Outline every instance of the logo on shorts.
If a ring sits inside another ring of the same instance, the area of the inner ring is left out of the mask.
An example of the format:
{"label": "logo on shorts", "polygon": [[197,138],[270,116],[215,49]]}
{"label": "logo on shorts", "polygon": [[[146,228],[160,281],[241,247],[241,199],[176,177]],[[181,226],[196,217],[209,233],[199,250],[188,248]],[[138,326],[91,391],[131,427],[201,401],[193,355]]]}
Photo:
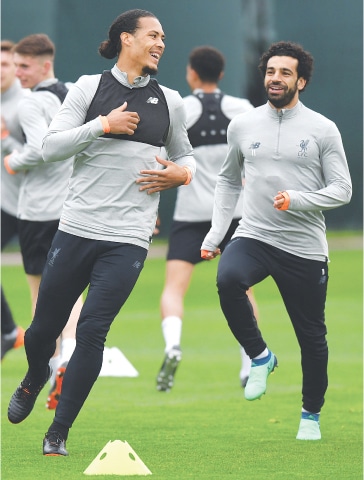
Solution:
{"label": "logo on shorts", "polygon": [[55,259],[58,257],[59,253],[61,250],[61,248],[55,248],[53,252],[50,252],[51,257],[48,263],[51,266],[55,265],[54,264]]}
{"label": "logo on shorts", "polygon": [[325,284],[327,281],[327,277],[325,271],[325,269],[322,269],[321,274],[321,276],[318,283],[321,284]]}
{"label": "logo on shorts", "polygon": [[141,262],[139,261],[135,261],[132,266],[133,267],[137,269],[140,269],[141,265]]}

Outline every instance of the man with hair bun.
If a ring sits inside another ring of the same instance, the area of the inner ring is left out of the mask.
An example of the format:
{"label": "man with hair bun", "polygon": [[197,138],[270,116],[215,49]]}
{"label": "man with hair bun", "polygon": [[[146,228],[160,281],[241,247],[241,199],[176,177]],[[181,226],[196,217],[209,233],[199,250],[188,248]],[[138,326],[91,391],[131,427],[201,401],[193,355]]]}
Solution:
{"label": "man with hair bun", "polygon": [[[183,102],[178,92],[165,88],[149,76],[157,74],[159,61],[164,51],[164,32],[158,19],[150,12],[138,9],[125,12],[116,18],[109,30],[109,38],[100,45],[99,52],[103,57],[111,59],[117,56],[116,65],[102,74],[82,76],[71,88],[60,110],[54,118],[44,139],[43,154],[46,165],[62,164],[65,159],[74,156],[73,170],[57,233],[54,238],[43,275],[33,322],[25,334],[25,346],[29,367],[27,373],[10,400],[7,416],[12,423],[19,423],[29,415],[39,393],[50,375],[48,362],[54,351],[56,338],[62,330],[76,299],[89,286],[84,305],[78,322],[75,349],[65,372],[61,394],[53,420],[43,440],[43,455],[68,455],[66,444],[68,433],[99,374],[102,365],[104,344],[111,324],[130,294],[144,265],[156,221],[161,191],[189,183],[193,179],[196,167],[192,149],[187,134]],[[160,157],[162,146],[167,150],[169,161]]]}

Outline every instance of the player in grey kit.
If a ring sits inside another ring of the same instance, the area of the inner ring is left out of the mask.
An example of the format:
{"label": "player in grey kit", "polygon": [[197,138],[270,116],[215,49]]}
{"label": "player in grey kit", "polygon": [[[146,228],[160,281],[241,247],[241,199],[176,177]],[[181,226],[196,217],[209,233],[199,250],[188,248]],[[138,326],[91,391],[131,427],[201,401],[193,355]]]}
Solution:
{"label": "player in grey kit", "polygon": [[325,221],[322,211],[350,203],[352,191],[351,180],[340,133],[332,121],[304,106],[298,98],[310,80],[313,64],[313,57],[299,45],[289,42],[277,42],[262,56],[260,66],[268,99],[268,103],[232,120],[228,130],[229,151],[218,177],[211,230],[205,238],[201,247],[202,258],[211,259],[220,253],[218,247],[231,220],[240,191],[241,172],[244,167],[246,181],[242,217],[239,226],[223,253],[218,266],[217,284],[221,307],[233,334],[252,359],[252,368],[244,393],[247,400],[256,400],[266,392],[267,377],[277,365],[277,358],[268,348],[254,320],[246,293],[247,289],[269,276],[273,278],[278,287],[295,331],[301,351],[303,408],[296,438],[300,440],[321,440],[319,417],[328,383],[327,371],[328,351],[326,338],[325,309],[328,275],[328,247],[325,232]]}
{"label": "player in grey kit", "polygon": [[[9,175],[5,169],[3,159],[15,149],[21,152],[24,142],[23,133],[19,119],[19,104],[28,91],[22,88],[20,83],[15,74],[15,67],[13,55],[14,42],[7,40],[1,40],[1,47],[1,164],[1,250],[18,234],[17,214],[18,200],[23,173],[16,175]],[[2,360],[8,351],[24,345],[24,329],[15,323],[12,313],[1,285],[1,358]]]}
{"label": "player in grey kit", "polygon": [[[161,297],[162,330],[165,342],[165,356],[157,378],[157,390],[168,391],[173,387],[175,373],[182,356],[180,345],[182,333],[183,300],[188,288],[195,265],[202,262],[199,249],[202,241],[210,229],[214,198],[216,179],[228,150],[226,135],[228,125],[233,117],[254,108],[247,99],[234,97],[224,93],[217,87],[224,74],[225,59],[221,52],[211,46],[201,46],[193,49],[190,54],[186,70],[186,80],[193,94],[184,97],[187,120],[187,128],[190,141],[194,149],[194,153],[198,167],[194,181],[186,187],[178,188],[172,226],[169,238],[164,288]],[[241,194],[231,224],[225,237],[220,245],[221,250],[230,239],[238,224],[242,208],[243,194]],[[245,386],[250,370],[250,360],[241,346],[242,366],[240,372],[241,385]],[[253,294],[249,291],[250,299],[255,304]]]}
{"label": "player in grey kit", "polygon": [[[52,119],[59,109],[68,91],[67,86],[56,78],[54,73],[55,45],[47,35],[41,33],[26,36],[15,45],[13,50],[14,54],[13,60],[16,68],[16,74],[23,88],[30,89],[29,95],[23,98],[18,107],[19,120],[25,143],[21,151],[15,149],[4,157],[4,164],[9,176],[22,178],[20,187],[17,213],[19,240],[23,264],[30,290],[32,313],[34,315],[42,274],[53,238],[57,230],[64,200],[66,196],[68,181],[72,171],[73,158],[54,164],[45,164],[42,155],[42,143]],[[74,347],[76,326],[82,304],[82,297],[76,303],[66,327],[57,343],[61,349],[62,361],[67,362]],[[61,389],[61,384],[66,363],[60,365],[60,357],[58,349],[50,360],[53,372],[50,382],[51,386],[47,402],[47,408],[54,408]]]}
{"label": "player in grey kit", "polygon": [[[102,364],[104,344],[110,325],[131,292],[142,270],[156,222],[160,191],[188,183],[194,176],[196,165],[186,129],[183,103],[179,93],[159,85],[150,75],[157,73],[159,60],[164,52],[164,33],[159,21],[152,13],[142,10],[130,10],[118,16],[109,29],[109,38],[100,44],[99,53],[109,59],[118,57],[113,69],[102,74],[81,77],[70,90],[64,103],[52,122],[44,142],[44,158],[46,162],[58,162],[75,154],[73,171],[58,230],[54,239],[43,275],[34,320],[25,335],[25,345],[29,367],[27,374],[12,397],[8,410],[8,418],[13,423],[20,423],[30,414],[37,396],[49,377],[48,362],[55,348],[55,341],[65,324],[75,301],[89,284],[89,289],[78,323],[76,338],[76,347],[65,372],[61,394],[54,419],[43,441],[43,455],[68,455],[65,445],[69,431],[99,374]],[[169,161],[159,157],[163,145],[168,153]]]}

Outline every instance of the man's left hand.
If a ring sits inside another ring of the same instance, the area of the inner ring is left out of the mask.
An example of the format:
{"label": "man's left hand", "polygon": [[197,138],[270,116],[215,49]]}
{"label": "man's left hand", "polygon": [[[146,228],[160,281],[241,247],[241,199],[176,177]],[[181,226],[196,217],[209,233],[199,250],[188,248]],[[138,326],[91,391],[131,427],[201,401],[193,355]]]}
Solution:
{"label": "man's left hand", "polygon": [[187,173],[185,168],[178,165],[171,161],[166,160],[160,157],[156,156],[156,161],[166,168],[159,170],[143,170],[139,172],[143,177],[137,179],[136,183],[141,185],[139,191],[146,191],[150,194],[177,187],[184,184],[188,177]]}

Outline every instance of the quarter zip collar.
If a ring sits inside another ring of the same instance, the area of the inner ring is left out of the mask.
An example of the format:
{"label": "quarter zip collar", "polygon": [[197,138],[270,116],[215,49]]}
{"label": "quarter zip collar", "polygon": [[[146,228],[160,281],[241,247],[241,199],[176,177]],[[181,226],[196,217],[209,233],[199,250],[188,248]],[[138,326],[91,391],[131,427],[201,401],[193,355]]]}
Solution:
{"label": "quarter zip collar", "polygon": [[128,80],[127,73],[122,71],[118,68],[116,64],[115,64],[113,68],[111,70],[112,75],[123,85],[131,89],[133,88],[137,88],[144,87],[148,84],[150,79],[150,75],[143,76],[139,76],[134,79],[133,84],[130,84]]}
{"label": "quarter zip collar", "polygon": [[[195,95],[199,94],[200,93],[207,93],[205,92],[204,91],[204,90],[200,88],[195,88],[197,89],[194,89],[192,93]],[[221,93],[221,90],[218,88],[217,88],[212,92],[210,93]]]}
{"label": "quarter zip collar", "polygon": [[50,78],[52,79],[47,79],[42,81],[36,85],[30,90],[34,91],[37,91],[39,88],[48,87],[58,82],[58,78]]}
{"label": "quarter zip collar", "polygon": [[300,111],[303,105],[299,100],[296,105],[292,108],[288,109],[282,109],[279,111],[271,106],[268,101],[266,104],[266,109],[268,113],[268,115],[275,119],[280,118],[292,118],[296,116]]}

